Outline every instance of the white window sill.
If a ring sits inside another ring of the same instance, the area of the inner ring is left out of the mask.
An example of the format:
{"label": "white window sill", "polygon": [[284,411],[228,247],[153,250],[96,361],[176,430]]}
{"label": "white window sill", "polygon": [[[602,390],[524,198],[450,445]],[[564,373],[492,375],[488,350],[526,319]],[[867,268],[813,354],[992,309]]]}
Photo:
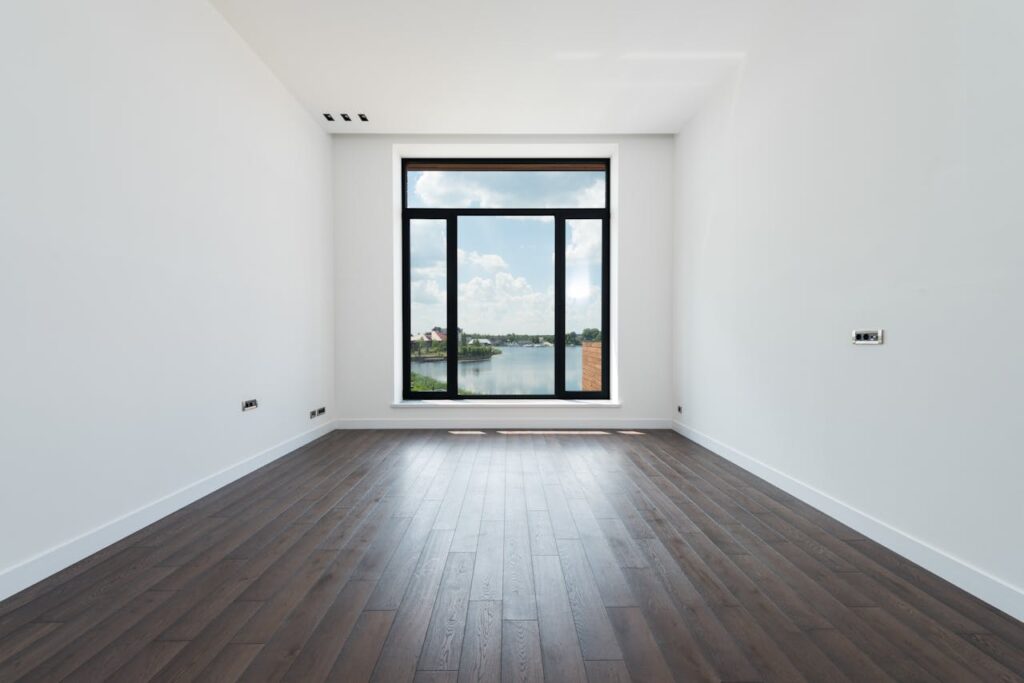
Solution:
{"label": "white window sill", "polygon": [[616,400],[574,399],[537,399],[483,400],[465,399],[463,400],[410,400],[396,401],[391,404],[391,408],[443,408],[447,409],[470,408],[494,408],[501,407],[534,408],[538,407],[553,408],[620,408],[622,404]]}

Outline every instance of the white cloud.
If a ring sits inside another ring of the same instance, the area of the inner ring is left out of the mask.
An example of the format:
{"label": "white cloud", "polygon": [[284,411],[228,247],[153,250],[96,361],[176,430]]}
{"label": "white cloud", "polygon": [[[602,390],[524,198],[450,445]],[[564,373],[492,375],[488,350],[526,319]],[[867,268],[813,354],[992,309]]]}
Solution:
{"label": "white cloud", "polygon": [[554,222],[553,216],[547,215],[510,215],[504,216],[499,217],[504,221],[506,220],[519,221],[532,221],[544,223],[547,223],[553,226]]}
{"label": "white cloud", "polygon": [[600,271],[598,267],[602,257],[602,227],[600,221],[567,221],[568,241],[566,249],[566,330],[579,332],[586,327],[601,328]]}
{"label": "white cloud", "polygon": [[514,276],[506,272],[497,272],[493,278],[475,277],[459,286],[460,318],[460,327],[469,332],[500,334],[508,333],[531,334],[552,334],[554,326],[554,303],[553,291],[540,292],[533,289],[525,278]]}
{"label": "white cloud", "polygon": [[570,290],[566,303],[566,332],[574,331],[580,332],[587,327],[601,329],[601,300],[598,294],[599,290],[588,286],[587,290],[574,292],[583,296],[574,299]]}
{"label": "white cloud", "polygon": [[436,326],[445,327],[447,315],[446,308],[446,295],[443,280],[425,279],[414,279],[410,282],[411,306],[411,328],[413,332],[424,332]]}
{"label": "white cloud", "polygon": [[446,265],[444,261],[438,261],[429,266],[416,267],[411,269],[413,277],[421,279],[433,279],[437,278],[442,279],[446,277]]}
{"label": "white cloud", "polygon": [[569,239],[566,248],[566,260],[570,263],[588,262],[597,263],[601,257],[602,237],[602,230],[601,221],[588,221],[567,221],[568,235]]}
{"label": "white cloud", "polygon": [[458,262],[459,266],[468,265],[474,266],[491,271],[504,270],[508,269],[508,264],[500,255],[494,254],[484,254],[474,251],[467,252],[458,248]]}
{"label": "white cloud", "polygon": [[413,280],[410,284],[411,294],[413,302],[423,304],[445,303],[445,291],[436,280]]}
{"label": "white cloud", "polygon": [[461,174],[448,172],[424,171],[417,180],[414,188],[425,206],[468,207],[479,207],[484,208],[502,206],[505,195],[478,182],[475,182]]}
{"label": "white cloud", "polygon": [[580,190],[575,197],[576,207],[584,208],[601,207],[605,207],[605,184],[603,180],[598,180],[591,185]]}

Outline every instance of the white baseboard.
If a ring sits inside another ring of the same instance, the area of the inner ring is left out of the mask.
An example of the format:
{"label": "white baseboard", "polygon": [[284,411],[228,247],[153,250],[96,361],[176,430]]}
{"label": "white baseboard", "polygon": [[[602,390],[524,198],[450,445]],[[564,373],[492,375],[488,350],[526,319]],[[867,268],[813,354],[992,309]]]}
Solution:
{"label": "white baseboard", "polygon": [[113,520],[0,572],[0,600],[7,598],[189,504],[294,450],[336,429],[334,422],[328,422],[313,429],[278,444]]}
{"label": "white baseboard", "polygon": [[677,421],[673,421],[673,431],[697,443],[852,528],[885,547],[919,565],[1019,620],[1024,620],[1024,591],[993,576],[963,560],[957,558],[836,499],[827,494],[709,436]]}
{"label": "white baseboard", "polygon": [[546,418],[514,417],[486,417],[472,418],[447,416],[428,418],[356,418],[335,420],[336,429],[533,429],[672,429],[672,421],[668,419],[595,417],[581,418],[568,417]]}

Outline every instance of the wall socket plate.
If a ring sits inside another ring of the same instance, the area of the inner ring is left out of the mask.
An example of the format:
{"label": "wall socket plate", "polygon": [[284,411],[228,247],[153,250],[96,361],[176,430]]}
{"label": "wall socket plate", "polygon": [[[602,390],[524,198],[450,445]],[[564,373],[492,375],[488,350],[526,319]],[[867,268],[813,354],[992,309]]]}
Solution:
{"label": "wall socket plate", "polygon": [[310,419],[314,419],[319,416],[325,414],[327,408],[323,407],[319,407],[321,408],[315,409],[310,411],[309,415]]}
{"label": "wall socket plate", "polygon": [[258,408],[258,402],[255,398],[250,400],[243,401],[242,406],[242,411],[244,412]]}
{"label": "wall socket plate", "polygon": [[852,333],[852,342],[856,345],[879,345],[884,343],[884,329],[878,329],[876,330],[854,330]]}

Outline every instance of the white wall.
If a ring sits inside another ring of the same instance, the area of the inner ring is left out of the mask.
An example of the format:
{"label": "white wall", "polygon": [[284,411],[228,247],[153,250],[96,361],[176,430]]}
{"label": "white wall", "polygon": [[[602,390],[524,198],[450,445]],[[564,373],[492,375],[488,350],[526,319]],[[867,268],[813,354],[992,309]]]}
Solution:
{"label": "white wall", "polygon": [[[337,354],[336,363],[336,401],[343,426],[385,427],[438,426],[669,426],[671,413],[671,276],[673,139],[669,136],[643,136],[612,138],[423,137],[409,136],[337,136],[334,142]],[[620,407],[503,407],[499,408],[437,407],[395,408],[396,289],[393,192],[396,171],[393,161],[393,145],[522,144],[610,144],[618,144],[619,189],[617,206],[618,250],[618,309],[617,334]]]}
{"label": "white wall", "polygon": [[[329,139],[205,0],[160,2],[50,0],[2,4],[0,25],[0,327],[0,599],[311,437],[308,409],[333,405],[333,302],[331,292],[331,164]],[[240,401],[259,398],[259,410],[241,414]]]}
{"label": "white wall", "polygon": [[[1023,59],[1024,5],[1017,2],[876,2],[795,3],[764,31],[739,74],[679,136],[677,148],[676,331],[676,395],[683,408],[681,430],[792,490],[1003,609],[1024,619],[1024,461],[1020,439],[1024,274],[1024,193],[1019,186],[1024,175],[1024,82],[1014,72]],[[848,335],[856,327],[884,327],[888,338],[882,347],[854,347]]]}

